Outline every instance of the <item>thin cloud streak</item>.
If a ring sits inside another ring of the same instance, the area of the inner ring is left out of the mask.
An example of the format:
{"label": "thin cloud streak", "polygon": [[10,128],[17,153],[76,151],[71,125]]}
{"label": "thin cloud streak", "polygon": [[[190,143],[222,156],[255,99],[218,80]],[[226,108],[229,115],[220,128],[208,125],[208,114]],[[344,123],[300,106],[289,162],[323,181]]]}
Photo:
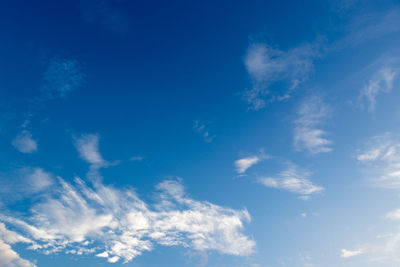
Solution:
{"label": "thin cloud streak", "polygon": [[390,189],[400,189],[400,140],[390,133],[388,132],[384,134],[375,136],[367,140],[363,148],[358,151],[356,158],[362,165],[364,169],[369,175],[374,185]]}
{"label": "thin cloud streak", "polygon": [[369,106],[368,109],[371,112],[375,111],[376,105],[376,99],[379,94],[386,93],[390,92],[393,88],[394,81],[398,74],[398,70],[388,65],[380,68],[373,76],[369,81],[367,85],[365,85],[360,94],[360,98],[368,103]]}
{"label": "thin cloud streak", "polygon": [[308,150],[312,154],[324,153],[332,151],[331,145],[332,141],[326,138],[327,132],[321,128],[321,127],[329,117],[329,107],[320,96],[311,96],[303,100],[297,112],[298,117],[294,122],[294,144],[297,150]]}
{"label": "thin cloud streak", "polygon": [[288,191],[292,193],[300,195],[300,199],[307,200],[313,195],[322,193],[325,190],[322,186],[316,185],[310,180],[311,172],[306,170],[302,170],[295,165],[289,162],[287,169],[279,173],[274,177],[263,177],[258,179],[259,183],[267,187],[280,189]]}

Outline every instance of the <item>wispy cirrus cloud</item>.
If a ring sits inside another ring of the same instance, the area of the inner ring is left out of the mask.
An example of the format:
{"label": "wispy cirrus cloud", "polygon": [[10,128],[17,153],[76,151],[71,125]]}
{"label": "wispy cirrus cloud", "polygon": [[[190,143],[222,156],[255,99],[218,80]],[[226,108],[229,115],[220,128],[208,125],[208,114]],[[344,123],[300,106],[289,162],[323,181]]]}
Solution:
{"label": "wispy cirrus cloud", "polygon": [[22,153],[33,153],[37,151],[37,143],[33,138],[32,134],[27,130],[24,130],[12,140],[12,144],[16,149]]}
{"label": "wispy cirrus cloud", "polygon": [[387,64],[379,69],[362,89],[360,94],[360,98],[368,103],[368,109],[371,113],[375,110],[376,106],[376,99],[379,94],[386,93],[390,92],[392,90],[395,79],[398,76],[399,70],[396,68]]}
{"label": "wispy cirrus cloud", "polygon": [[[243,92],[243,98],[249,105],[250,109],[258,110],[264,108],[267,102],[281,101],[290,98],[293,91],[301,84],[308,79],[309,74],[313,71],[314,66],[314,62],[320,55],[321,46],[320,41],[312,44],[306,44],[284,51],[272,47],[265,43],[254,43],[249,46],[246,53],[244,61],[246,68],[251,80],[252,88]],[[284,82],[284,89],[280,93],[275,91],[270,87],[277,82]]]}
{"label": "wispy cirrus cloud", "polygon": [[280,172],[276,176],[270,177],[262,177],[258,179],[259,183],[267,187],[280,189],[289,191],[289,192],[300,195],[300,199],[307,200],[313,195],[322,193],[325,189],[323,187],[315,184],[310,180],[311,175],[311,171],[301,169],[297,166],[292,163],[288,163],[286,169]]}
{"label": "wispy cirrus cloud", "polygon": [[322,126],[329,117],[329,107],[320,96],[311,96],[304,99],[299,106],[297,113],[297,118],[294,122],[294,144],[297,150],[307,150],[313,154],[328,152],[332,150],[331,146],[332,141],[326,138],[327,132],[321,128]]}
{"label": "wispy cirrus cloud", "polygon": [[[139,198],[133,189],[119,189],[102,184],[101,179],[90,179],[93,183],[89,184],[76,176],[74,183],[70,183],[59,177],[53,180],[51,186],[44,185],[31,196],[39,201],[29,208],[30,213],[25,217],[7,212],[8,215],[0,215],[0,222],[12,226],[16,233],[30,242],[30,248],[48,254],[64,252],[79,255],[83,254],[106,258],[108,262],[112,263],[120,261],[128,262],[145,252],[153,250],[156,244],[167,246],[182,246],[201,251],[213,250],[232,255],[249,255],[253,253],[255,248],[255,242],[242,233],[244,222],[251,220],[247,210],[236,210],[220,206],[204,201],[198,201],[189,197],[185,191],[180,179],[171,179],[163,181],[156,186],[155,203],[148,204]],[[105,162],[98,150],[98,139],[96,135],[84,135],[76,140],[76,147],[81,157],[93,167],[101,165]],[[36,177],[42,177],[46,172],[37,168],[32,175]],[[97,170],[90,175],[100,175]]]}
{"label": "wispy cirrus cloud", "polygon": [[40,168],[27,167],[25,166],[12,171],[4,172],[0,173],[0,203],[5,202],[14,202],[26,198],[43,191],[46,190],[53,185],[54,181],[54,176]]}
{"label": "wispy cirrus cloud", "polygon": [[359,162],[364,164],[363,166],[375,185],[386,188],[393,189],[400,189],[400,139],[391,133],[386,133],[369,138],[363,148],[359,149],[356,157]]}
{"label": "wispy cirrus cloud", "polygon": [[330,46],[330,50],[338,50],[359,45],[389,35],[400,31],[400,6],[398,5],[382,11],[370,11],[366,12],[361,6],[360,9],[364,11],[359,14],[350,13],[351,18],[344,30],[344,36]]}
{"label": "wispy cirrus cloud", "polygon": [[47,253],[63,252],[67,253],[95,255],[106,258],[110,262],[116,262],[120,260],[127,262],[147,251],[151,251],[156,243],[166,246],[175,246],[179,245],[201,251],[216,250],[222,253],[237,255],[248,255],[254,252],[255,242],[241,233],[243,226],[243,221],[249,221],[250,217],[246,210],[239,211],[222,207],[203,201],[196,201],[187,196],[181,183],[176,180],[167,180],[157,185],[157,196],[160,201],[151,207],[137,197],[134,191],[116,189],[96,182],[92,188],[79,178],[75,178],[75,185],[68,183],[59,177],[57,186],[53,192],[47,192],[49,196],[31,208],[33,215],[29,218],[16,218],[8,216],[1,216],[0,220],[20,230],[21,235],[36,243],[35,249]]}
{"label": "wispy cirrus cloud", "polygon": [[11,245],[18,243],[24,243],[31,244],[32,241],[14,232],[7,229],[3,223],[0,223],[0,262],[1,266],[12,267],[35,267],[36,265],[25,259],[21,258],[17,252],[12,249]]}

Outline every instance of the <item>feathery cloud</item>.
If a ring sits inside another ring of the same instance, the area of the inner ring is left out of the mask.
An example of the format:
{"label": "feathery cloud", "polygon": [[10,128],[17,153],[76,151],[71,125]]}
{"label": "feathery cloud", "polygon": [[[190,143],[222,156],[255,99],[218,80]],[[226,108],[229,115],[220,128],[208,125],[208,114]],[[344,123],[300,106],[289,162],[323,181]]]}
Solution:
{"label": "feathery cloud", "polygon": [[299,169],[295,164],[289,163],[287,169],[277,174],[276,177],[267,177],[259,178],[258,182],[267,187],[281,189],[289,191],[289,192],[301,195],[301,199],[305,200],[309,199],[312,195],[321,193],[324,191],[323,187],[316,185],[309,179],[312,174],[308,171]]}
{"label": "feathery cloud", "polygon": [[307,149],[310,153],[314,154],[326,152],[330,152],[332,148],[328,146],[332,143],[332,141],[324,137],[327,133],[327,132],[320,128],[329,116],[329,108],[322,98],[318,96],[311,96],[303,100],[298,110],[298,118],[294,122],[294,145],[298,150],[302,150]]}
{"label": "feathery cloud", "polygon": [[375,136],[367,140],[366,145],[361,150],[360,148],[356,157],[359,162],[363,163],[373,181],[377,186],[394,189],[400,189],[400,140],[390,133],[386,133],[381,135]]}
{"label": "feathery cloud", "polygon": [[30,209],[31,215],[25,217],[0,214],[0,222],[11,225],[20,235],[31,243],[31,248],[49,254],[59,252],[69,253],[78,255],[85,254],[106,258],[108,262],[112,263],[120,261],[128,262],[146,251],[151,251],[155,244],[167,246],[184,246],[200,251],[216,250],[222,253],[234,255],[249,255],[254,252],[255,242],[242,233],[244,221],[250,221],[250,216],[247,210],[235,210],[223,207],[204,201],[197,201],[189,197],[180,181],[172,179],[161,182],[156,188],[156,202],[151,205],[147,204],[137,196],[134,190],[130,189],[121,190],[102,184],[98,170],[106,163],[98,151],[98,135],[82,135],[75,144],[81,158],[91,165],[90,179],[93,183],[88,184],[79,178],[75,178],[75,184],[69,183],[60,177],[54,179],[47,173],[41,169],[31,170],[30,176],[36,183],[34,187],[41,189],[31,191],[31,196],[38,200]]}
{"label": "feathery cloud", "polygon": [[[315,59],[320,55],[321,46],[318,42],[313,44],[307,44],[285,51],[273,48],[267,44],[261,43],[255,43],[250,45],[247,51],[244,61],[247,70],[252,82],[252,88],[243,93],[243,97],[248,103],[250,109],[258,110],[266,106],[266,100],[270,102],[277,101],[281,101],[290,98],[292,91],[298,87],[302,83],[308,79],[309,74],[313,69]],[[285,87],[280,95],[270,89],[271,85],[280,81],[285,82]]]}
{"label": "feathery cloud", "polygon": [[373,76],[369,81],[367,85],[363,88],[360,94],[360,97],[368,102],[369,106],[369,111],[371,112],[375,110],[376,106],[376,99],[379,94],[383,93],[387,93],[391,91],[393,87],[394,80],[398,74],[398,70],[392,67],[388,66],[384,66],[379,69]]}
{"label": "feathery cloud", "polygon": [[7,229],[3,223],[0,223],[0,265],[10,267],[34,267],[37,266],[27,260],[21,258],[18,253],[13,250],[10,244],[21,243],[33,243],[32,241],[14,232]]}
{"label": "feathery cloud", "polygon": [[63,252],[77,254],[91,254],[106,258],[110,262],[116,262],[120,260],[127,262],[147,251],[153,250],[154,242],[166,246],[175,246],[179,245],[201,251],[216,250],[222,253],[237,255],[248,255],[254,252],[255,242],[242,234],[243,221],[250,221],[250,216],[246,210],[237,211],[232,209],[219,206],[203,201],[196,201],[187,196],[181,183],[176,180],[166,180],[157,186],[157,197],[160,201],[151,207],[144,202],[131,190],[121,190],[106,186],[98,182],[91,187],[79,178],[75,178],[75,186],[59,178],[57,186],[54,191],[46,192],[47,197],[41,202],[31,208],[32,217],[22,219],[1,215],[0,220],[11,225],[29,240],[36,242],[35,248],[45,253]]}

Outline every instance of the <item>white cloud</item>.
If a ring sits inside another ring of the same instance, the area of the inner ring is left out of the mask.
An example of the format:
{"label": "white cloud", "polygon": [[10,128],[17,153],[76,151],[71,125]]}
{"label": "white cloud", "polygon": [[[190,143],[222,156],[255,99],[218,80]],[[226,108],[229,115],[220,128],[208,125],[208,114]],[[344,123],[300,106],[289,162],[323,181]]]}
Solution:
{"label": "white cloud", "polygon": [[47,188],[53,184],[53,179],[51,175],[40,168],[35,168],[33,169],[28,169],[32,172],[27,174],[27,181],[29,188],[30,191],[35,192],[39,192],[46,189]]}
{"label": "white cloud", "polygon": [[259,178],[258,182],[267,187],[283,189],[293,193],[301,195],[300,198],[304,200],[309,199],[310,196],[316,194],[324,192],[324,188],[315,184],[311,182],[309,178],[312,174],[308,171],[301,170],[293,164],[289,164],[287,169],[277,174],[277,177],[269,177]]}
{"label": "white cloud", "polygon": [[0,223],[0,240],[1,240],[9,244],[22,243],[32,243],[32,241],[31,240],[20,235],[14,232],[7,229],[6,226],[2,223]]}
{"label": "white cloud", "polygon": [[369,105],[369,111],[374,111],[376,107],[376,99],[379,94],[383,93],[387,93],[391,91],[393,87],[394,80],[398,74],[398,70],[394,68],[388,66],[384,66],[377,71],[369,81],[367,85],[362,89],[361,94],[361,98],[365,99]]}
{"label": "white cloud", "polygon": [[294,122],[294,141],[295,147],[299,150],[305,149],[314,154],[326,152],[329,152],[333,149],[329,146],[333,142],[324,136],[328,133],[321,128],[322,125],[329,116],[329,107],[323,102],[322,98],[316,96],[312,96],[303,100],[298,110],[298,118]]}
{"label": "white cloud", "polygon": [[260,161],[260,158],[257,156],[249,156],[251,157],[242,158],[235,161],[235,163],[236,171],[240,174],[241,174],[245,173],[247,169],[256,164]]}
{"label": "white cloud", "polygon": [[[266,98],[270,101],[281,101],[290,98],[292,91],[295,89],[308,78],[309,73],[313,70],[314,60],[319,56],[320,44],[307,44],[285,51],[273,48],[267,44],[259,43],[254,43],[249,46],[244,61],[248,73],[252,81],[252,88],[243,93],[243,97],[248,103],[251,109],[258,110],[266,106]],[[286,84],[280,95],[276,92],[270,91],[270,87],[274,82],[284,81]]]}
{"label": "white cloud", "polygon": [[45,190],[53,184],[53,176],[49,173],[40,168],[23,167],[16,170],[4,173],[0,173],[0,200],[8,202],[12,202],[16,200],[22,199]]}
{"label": "white cloud", "polygon": [[390,133],[385,133],[368,139],[364,148],[359,150],[356,156],[358,161],[364,164],[366,170],[373,180],[373,181],[377,186],[394,189],[400,189],[400,140]]}
{"label": "white cloud", "polygon": [[32,138],[32,134],[28,131],[27,130],[23,130],[20,134],[13,139],[12,144],[14,147],[22,153],[32,153],[37,151],[37,142]]}
{"label": "white cloud", "polygon": [[0,223],[0,265],[10,267],[34,267],[35,265],[27,260],[21,258],[18,253],[11,248],[10,244],[21,243],[33,243],[32,241],[14,232],[7,229],[3,223]]}
{"label": "white cloud", "polygon": [[10,245],[7,244],[0,240],[0,258],[1,266],[8,267],[32,267],[37,266],[27,260],[21,258],[18,253],[13,250]]}
{"label": "white cloud", "polygon": [[150,206],[138,198],[133,190],[120,190],[95,182],[92,187],[88,185],[78,178],[75,179],[75,185],[70,184],[59,178],[58,183],[46,192],[42,201],[30,208],[32,216],[25,218],[18,218],[0,215],[0,220],[11,225],[20,232],[21,236],[36,242],[35,248],[46,253],[62,252],[78,254],[90,254],[106,258],[110,262],[116,262],[120,260],[127,262],[147,251],[151,251],[156,243],[167,246],[175,246],[179,245],[201,251],[214,250],[227,254],[236,255],[248,255],[254,252],[255,242],[242,233],[243,221],[250,221],[250,216],[246,210],[239,211],[223,207],[207,202],[194,200],[187,196],[181,183],[175,180],[168,180],[161,183],[157,186],[158,203]]}
{"label": "white cloud", "polygon": [[363,254],[364,252],[365,251],[361,249],[355,250],[351,250],[343,249],[342,248],[340,257],[343,258],[348,258]]}
{"label": "white cloud", "polygon": [[99,141],[99,137],[98,135],[90,134],[85,134],[76,139],[75,145],[78,151],[81,158],[87,162],[93,165],[100,166],[104,164],[105,162],[99,152],[98,145]]}
{"label": "white cloud", "polygon": [[391,220],[400,220],[400,209],[397,209],[397,210],[390,212],[386,214],[386,218],[390,219]]}

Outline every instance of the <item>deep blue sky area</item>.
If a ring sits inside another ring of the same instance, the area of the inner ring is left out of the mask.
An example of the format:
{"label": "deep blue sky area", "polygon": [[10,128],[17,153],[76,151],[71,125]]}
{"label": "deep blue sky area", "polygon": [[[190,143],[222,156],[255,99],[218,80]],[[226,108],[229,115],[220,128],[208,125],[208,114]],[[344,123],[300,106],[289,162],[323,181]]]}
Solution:
{"label": "deep blue sky area", "polygon": [[139,1],[117,0],[17,1],[0,2],[0,132],[0,267],[107,266],[291,267],[364,267],[397,266],[399,261],[400,181],[400,4],[395,0],[372,1],[346,0],[318,1]]}

